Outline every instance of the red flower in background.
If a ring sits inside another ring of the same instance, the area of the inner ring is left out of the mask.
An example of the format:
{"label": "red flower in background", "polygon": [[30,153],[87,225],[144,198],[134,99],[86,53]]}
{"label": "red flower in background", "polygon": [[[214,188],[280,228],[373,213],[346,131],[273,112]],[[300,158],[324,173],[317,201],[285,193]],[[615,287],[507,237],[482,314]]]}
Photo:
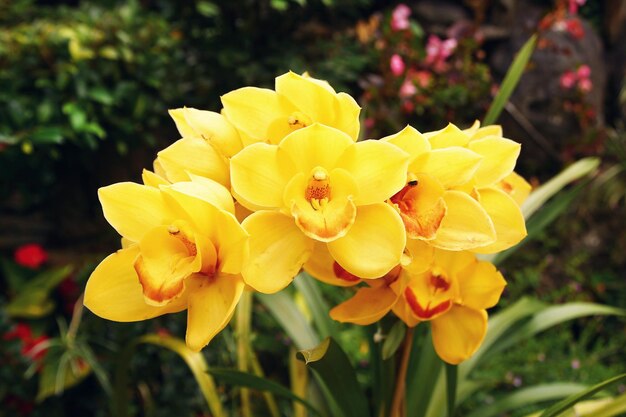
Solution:
{"label": "red flower in background", "polygon": [[15,262],[22,266],[33,269],[37,269],[48,259],[48,255],[41,245],[37,244],[26,244],[17,248],[14,254],[14,258]]}
{"label": "red flower in background", "polygon": [[18,323],[13,330],[4,334],[3,337],[4,340],[14,340],[18,339],[22,341],[21,355],[34,361],[42,360],[48,349],[43,349],[38,345],[50,339],[44,335],[33,337],[32,331],[31,327],[24,323]]}

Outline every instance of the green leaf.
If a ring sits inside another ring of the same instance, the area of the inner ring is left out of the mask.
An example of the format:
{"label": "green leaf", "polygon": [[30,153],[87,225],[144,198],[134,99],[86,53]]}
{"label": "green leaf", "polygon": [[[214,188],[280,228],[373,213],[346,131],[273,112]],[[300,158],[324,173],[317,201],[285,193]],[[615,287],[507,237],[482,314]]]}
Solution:
{"label": "green leaf", "polygon": [[533,35],[523,46],[518,53],[508,70],[497,94],[488,111],[483,121],[483,125],[487,125],[495,123],[499,117],[504,107],[517,85],[528,62],[534,50],[537,39],[537,35]]}
{"label": "green leaf", "polygon": [[455,409],[456,401],[458,368],[457,365],[454,365],[446,363],[445,365],[446,373],[446,383],[447,403],[448,417],[453,417]]}
{"label": "green leaf", "polygon": [[298,351],[297,355],[312,371],[324,394],[330,404],[333,411],[333,417],[369,417],[368,401],[357,381],[355,371],[351,364],[347,355],[333,339],[327,337],[321,344],[312,349]]}
{"label": "green leaf", "polygon": [[222,368],[209,368],[208,371],[214,377],[231,385],[250,388],[261,391],[268,391],[276,395],[284,397],[290,400],[299,402],[315,413],[316,415],[321,416],[320,412],[310,403],[304,399],[294,394],[287,388],[273,381],[248,373]]}
{"label": "green leaf", "polygon": [[[618,397],[613,399],[607,403],[603,407],[595,409],[594,411],[593,417],[612,417],[626,413],[626,393]],[[590,417],[591,417],[591,414],[583,414]]]}
{"label": "green leaf", "polygon": [[604,381],[585,390],[569,397],[552,406],[543,412],[539,417],[555,417],[576,404],[577,403],[588,398],[601,391],[621,381],[626,381],[626,374],[622,374]]}
{"label": "green leaf", "polygon": [[88,94],[91,99],[99,103],[106,105],[112,105],[114,102],[114,98],[111,92],[103,87],[99,86],[94,88],[90,90]]}
{"label": "green leaf", "polygon": [[34,130],[27,138],[35,144],[60,144],[63,142],[64,138],[62,129],[59,127],[39,127]]}
{"label": "green leaf", "polygon": [[[540,233],[569,208],[574,200],[586,186],[585,182],[570,190],[559,193],[566,185],[589,174],[596,169],[599,163],[599,158],[585,158],[575,163],[531,193],[528,198],[521,206],[525,218],[529,219],[527,223],[528,236],[515,246],[501,253],[482,256],[482,259],[491,261],[495,264],[500,264],[524,245],[540,235]],[[548,204],[544,205],[551,197],[552,199]]]}
{"label": "green leaf", "polygon": [[39,386],[36,401],[40,402],[53,395],[59,395],[68,389],[77,384],[91,373],[91,367],[81,358],[74,355],[67,351],[55,355],[53,351],[48,351],[39,379]]}
{"label": "green leaf", "polygon": [[201,16],[208,17],[214,17],[219,15],[220,11],[217,5],[212,2],[208,1],[199,1],[196,5],[196,9]]}
{"label": "green leaf", "polygon": [[64,267],[50,270],[40,273],[23,286],[17,295],[6,307],[6,311],[9,316],[23,318],[39,318],[45,316],[53,309],[55,304],[49,297],[51,291],[63,281],[71,272],[73,267],[68,265]]}
{"label": "green leaf", "polygon": [[21,139],[17,136],[0,133],[0,143],[1,143],[9,145],[13,145],[17,144],[20,140]]}
{"label": "green leaf", "polygon": [[320,344],[320,337],[314,330],[309,323],[290,296],[285,291],[274,294],[256,294],[256,298],[267,308],[290,338],[291,338],[298,349],[306,349]]}
{"label": "green leaf", "polygon": [[168,349],[178,354],[185,362],[191,371],[204,397],[213,416],[218,417],[226,417],[227,415],[223,409],[217,389],[213,379],[208,373],[208,367],[205,359],[202,353],[193,351],[186,346],[185,342],[177,338],[169,336],[163,336],[155,334],[148,334],[135,339],[122,351],[117,363],[116,370],[116,383],[112,405],[112,415],[119,417],[124,417],[128,415],[128,374],[130,366],[130,362],[133,354],[138,345],[143,344],[151,344]]}
{"label": "green leaf", "polygon": [[406,332],[406,326],[402,321],[398,320],[392,327],[389,332],[383,344],[382,349],[382,359],[386,360],[392,357],[398,349],[402,343],[404,339]]}
{"label": "green leaf", "polygon": [[336,322],[330,318],[329,313],[330,308],[324,299],[320,290],[318,281],[303,271],[295,278],[294,283],[295,287],[303,296],[311,312],[312,317],[321,337],[331,337],[338,340],[339,334]]}
{"label": "green leaf", "polygon": [[467,417],[490,417],[498,415],[533,404],[545,401],[557,399],[565,397],[586,388],[584,385],[572,383],[552,383],[538,385],[517,390],[510,394],[505,396],[489,405],[483,406],[479,409],[469,414]]}
{"label": "green leaf", "polygon": [[531,319],[520,326],[515,328],[515,331],[504,340],[500,341],[497,346],[493,346],[489,355],[519,343],[524,340],[530,339],[535,335],[549,328],[567,321],[587,316],[604,315],[611,315],[626,316],[626,311],[622,309],[612,307],[598,304],[582,302],[572,302],[567,304],[552,306],[546,308],[533,315]]}
{"label": "green leaf", "polygon": [[547,201],[567,185],[572,182],[588,175],[598,167],[600,162],[600,158],[590,157],[578,161],[568,167],[544,184],[533,191],[524,202],[521,207],[525,218],[527,219],[542,206]]}
{"label": "green leaf", "polygon": [[[407,412],[407,416],[421,417],[427,415],[427,411],[432,407],[431,402],[435,399],[434,395],[439,379],[443,365],[443,361],[439,358],[434,349],[430,331],[428,331],[423,337],[420,344],[418,339],[413,342],[414,349],[411,353],[411,359],[407,371],[407,386],[406,391],[412,393],[412,395],[407,395],[406,402]],[[441,390],[439,398],[443,406],[445,391]]]}
{"label": "green leaf", "polygon": [[486,335],[479,349],[471,358],[459,365],[459,379],[464,380],[471,372],[474,368],[480,364],[485,353],[495,346],[505,341],[508,334],[509,329],[521,320],[525,319],[532,315],[541,311],[546,308],[545,304],[535,299],[524,297],[512,305],[489,317],[488,330]]}

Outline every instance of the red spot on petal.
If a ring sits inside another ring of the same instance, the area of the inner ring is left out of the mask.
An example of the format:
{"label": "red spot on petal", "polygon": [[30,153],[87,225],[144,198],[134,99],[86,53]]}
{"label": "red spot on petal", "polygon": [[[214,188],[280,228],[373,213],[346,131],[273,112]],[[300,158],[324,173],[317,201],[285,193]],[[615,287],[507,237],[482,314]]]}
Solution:
{"label": "red spot on petal", "polygon": [[333,271],[335,275],[338,279],[344,280],[349,282],[353,282],[361,280],[359,277],[352,274],[347,271],[342,267],[335,261],[333,263]]}
{"label": "red spot on petal", "polygon": [[413,292],[410,288],[406,288],[405,293],[405,298],[414,313],[419,319],[423,320],[427,320],[432,318],[437,315],[446,311],[451,305],[451,300],[447,300],[436,305],[431,307],[430,302],[424,307],[419,303]]}

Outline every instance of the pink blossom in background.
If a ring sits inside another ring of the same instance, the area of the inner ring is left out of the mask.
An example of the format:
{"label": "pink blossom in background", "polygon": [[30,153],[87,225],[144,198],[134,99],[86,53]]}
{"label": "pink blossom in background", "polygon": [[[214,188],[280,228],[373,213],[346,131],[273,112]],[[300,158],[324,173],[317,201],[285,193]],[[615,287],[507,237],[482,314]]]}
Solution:
{"label": "pink blossom in background", "polygon": [[593,86],[592,81],[588,78],[584,78],[579,80],[578,85],[581,91],[587,93],[591,91]]}
{"label": "pink blossom in background", "polygon": [[577,76],[574,72],[570,71],[567,71],[561,75],[560,80],[560,84],[562,88],[568,89],[572,88],[575,84],[577,80]]}
{"label": "pink blossom in background", "polygon": [[591,70],[589,66],[587,65],[582,65],[578,68],[577,72],[577,76],[582,79],[585,78],[589,78],[591,74]]}
{"label": "pink blossom in background", "polygon": [[405,70],[405,64],[401,56],[397,54],[393,54],[390,59],[390,69],[393,75],[395,76],[399,76],[403,74]]}
{"label": "pink blossom in background", "polygon": [[372,129],[375,125],[375,120],[372,118],[367,118],[364,120],[364,124],[367,129]]}
{"label": "pink blossom in background", "polygon": [[411,80],[407,79],[405,79],[405,80],[401,86],[398,93],[401,98],[408,98],[413,96],[417,93],[417,89],[416,87]]}
{"label": "pink blossom in background", "polygon": [[404,4],[400,4],[392,11],[391,22],[391,29],[394,31],[405,30],[409,28],[410,24],[408,18],[410,16],[411,12],[410,8]]}
{"label": "pink blossom in background", "polygon": [[586,2],[586,0],[569,0],[569,5],[568,10],[569,8],[569,13],[573,15],[578,13],[578,9],[579,7],[583,6]]}
{"label": "pink blossom in background", "polygon": [[457,40],[452,38],[443,41],[435,35],[430,35],[427,42],[426,49],[426,59],[425,61],[427,65],[432,65],[436,71],[441,71],[445,69],[445,60],[453,53],[457,46]]}

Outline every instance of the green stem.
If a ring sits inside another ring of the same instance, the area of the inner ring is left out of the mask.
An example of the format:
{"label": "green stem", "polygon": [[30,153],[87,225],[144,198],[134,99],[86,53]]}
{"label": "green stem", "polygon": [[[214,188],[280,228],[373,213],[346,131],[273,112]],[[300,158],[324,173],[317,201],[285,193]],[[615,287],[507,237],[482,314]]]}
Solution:
{"label": "green stem", "polygon": [[[252,308],[252,292],[248,291],[244,291],[237,307],[237,315],[236,319],[237,333],[237,360],[238,370],[242,372],[248,372],[249,367],[248,360],[248,351],[250,347],[251,318]],[[243,417],[253,417],[250,400],[250,391],[246,388],[241,388],[241,404]]]}
{"label": "green stem", "polygon": [[398,368],[394,394],[390,411],[390,417],[405,417],[405,410],[404,403],[406,391],[406,379],[407,369],[409,362],[412,345],[414,329],[413,327],[409,327],[406,332],[402,354]]}
{"label": "green stem", "polygon": [[[257,376],[261,378],[265,378],[265,375],[256,355],[254,351],[250,345],[248,351],[250,363],[253,373]],[[273,394],[268,391],[262,392],[269,410],[272,417],[280,417],[280,412]]]}
{"label": "green stem", "polygon": [[72,317],[66,336],[67,340],[69,346],[72,346],[76,336],[81,321],[84,308],[83,303],[84,294],[83,292],[76,302],[74,306]]}

